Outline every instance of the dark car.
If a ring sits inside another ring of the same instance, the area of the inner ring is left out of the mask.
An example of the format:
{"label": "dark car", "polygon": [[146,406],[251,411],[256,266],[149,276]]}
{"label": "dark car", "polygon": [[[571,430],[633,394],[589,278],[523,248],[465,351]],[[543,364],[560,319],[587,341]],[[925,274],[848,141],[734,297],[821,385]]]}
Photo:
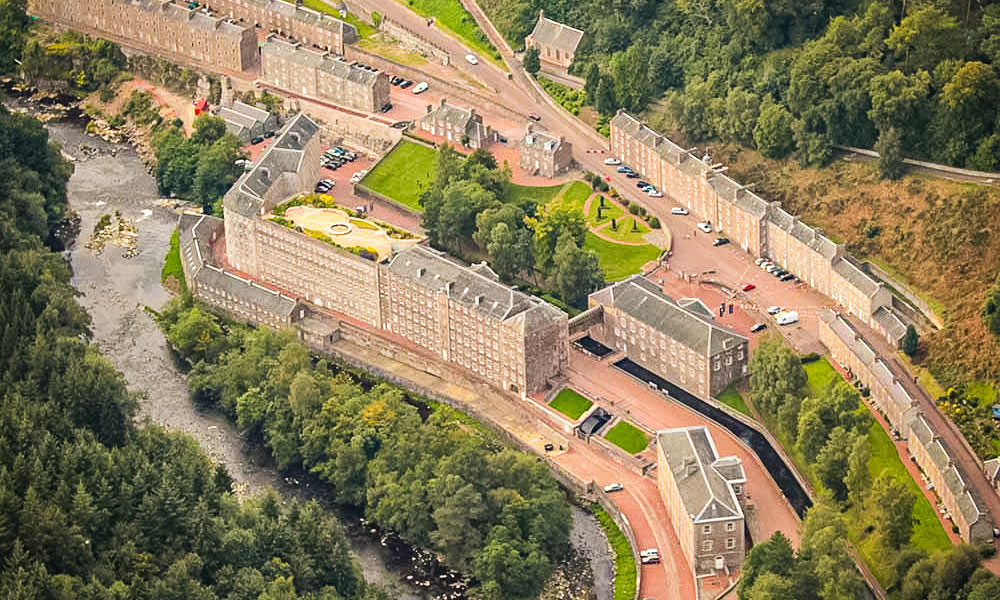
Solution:
{"label": "dark car", "polygon": [[381,107],[380,112],[385,113],[389,111],[394,107],[391,103],[386,103]]}
{"label": "dark car", "polygon": [[750,330],[751,333],[756,333],[763,330],[767,328],[767,327],[766,323],[758,322],[751,327]]}
{"label": "dark car", "polygon": [[497,139],[498,142],[501,143],[505,144],[508,143],[508,138],[504,136],[498,136]]}
{"label": "dark car", "polygon": [[636,187],[641,189],[651,185],[650,183],[643,180],[639,180],[641,181],[636,182]]}
{"label": "dark car", "polygon": [[782,269],[772,272],[772,273],[775,277],[780,278],[785,276],[789,274],[787,270]]}
{"label": "dark car", "polygon": [[413,81],[409,80],[403,80],[399,85],[400,88],[404,89],[409,87],[413,85]]}
{"label": "dark car", "polygon": [[397,129],[405,129],[410,126],[411,122],[409,121],[400,121],[392,124],[391,127]]}
{"label": "dark car", "polygon": [[253,138],[250,143],[254,145],[261,143],[264,141],[264,137],[259,137],[259,136]]}
{"label": "dark car", "polygon": [[638,178],[641,176],[639,174],[634,172],[635,171],[631,171],[626,173],[625,172],[626,177],[631,179]]}
{"label": "dark car", "polygon": [[729,243],[730,241],[728,238],[724,237],[719,237],[714,240],[712,245],[715,246],[719,246],[724,245]]}
{"label": "dark car", "polygon": [[533,121],[538,122],[541,120],[541,116],[533,113],[528,115],[528,118]]}
{"label": "dark car", "polygon": [[325,169],[326,168],[332,170],[336,170],[342,165],[339,163],[330,163],[323,165]]}
{"label": "dark car", "polygon": [[789,273],[786,274],[780,277],[780,281],[789,281],[796,278],[793,274]]}

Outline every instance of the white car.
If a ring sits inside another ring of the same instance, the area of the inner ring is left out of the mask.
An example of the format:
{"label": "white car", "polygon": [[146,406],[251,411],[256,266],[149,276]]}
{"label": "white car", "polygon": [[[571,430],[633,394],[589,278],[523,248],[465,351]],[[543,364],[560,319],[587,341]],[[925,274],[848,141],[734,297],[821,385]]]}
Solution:
{"label": "white car", "polygon": [[689,214],[689,210],[683,207],[675,207],[671,209],[671,214],[684,216]]}
{"label": "white car", "polygon": [[658,549],[653,548],[643,550],[639,553],[640,557],[655,556],[659,555]]}
{"label": "white car", "polygon": [[799,314],[795,311],[789,311],[785,312],[781,312],[774,316],[778,325],[788,325],[796,323],[799,321]]}
{"label": "white car", "polygon": [[623,484],[619,483],[612,483],[607,485],[603,488],[606,493],[609,493],[623,490],[624,488]]}
{"label": "white car", "polygon": [[775,315],[783,311],[782,307],[778,306],[772,306],[768,308],[767,309],[767,313],[771,315]]}
{"label": "white car", "polygon": [[663,193],[655,189],[648,191],[648,196],[655,198],[661,198],[663,197]]}
{"label": "white car", "polygon": [[465,56],[465,60],[469,63],[473,65],[477,65],[479,61],[478,62],[478,58],[474,55],[472,54],[468,54],[466,55]]}
{"label": "white car", "polygon": [[706,233],[712,233],[712,229],[711,224],[708,220],[704,222],[697,223],[697,227]]}
{"label": "white car", "polygon": [[413,88],[412,93],[415,94],[419,94],[427,90],[429,86],[426,82],[420,82]]}
{"label": "white car", "polygon": [[350,180],[351,183],[358,183],[364,178],[368,171],[366,170],[362,170],[353,174]]}
{"label": "white car", "polygon": [[604,164],[606,165],[613,166],[622,165],[621,160],[618,159],[613,157],[609,157],[604,160]]}

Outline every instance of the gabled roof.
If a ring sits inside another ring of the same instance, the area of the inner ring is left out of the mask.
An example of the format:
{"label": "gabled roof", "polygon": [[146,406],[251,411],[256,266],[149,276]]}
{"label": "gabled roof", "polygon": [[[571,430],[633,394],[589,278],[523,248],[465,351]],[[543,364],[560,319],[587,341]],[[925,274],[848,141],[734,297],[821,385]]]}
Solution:
{"label": "gabled roof", "polygon": [[879,283],[869,276],[850,260],[846,258],[840,258],[833,261],[833,269],[867,297],[871,298],[882,288]]}
{"label": "gabled roof", "polygon": [[657,285],[638,275],[629,278],[590,295],[593,301],[606,306],[612,306],[672,338],[703,356],[710,357],[748,341],[745,337],[715,323],[710,319],[680,306],[671,298],[663,293]]}
{"label": "gabled roof", "polygon": [[660,469],[668,469],[675,482],[686,512],[695,523],[720,519],[743,518],[743,512],[731,484],[746,482],[741,462],[737,457],[719,458],[707,428],[703,426],[689,427],[657,431],[657,440],[668,464],[659,466]]}
{"label": "gabled roof", "polygon": [[235,100],[230,108],[235,112],[251,118],[262,123],[266,122],[271,117],[271,113],[264,109],[250,105],[238,100]]}
{"label": "gabled roof", "polygon": [[478,268],[469,268],[450,260],[443,254],[422,246],[412,246],[395,255],[386,268],[393,275],[436,294],[445,294],[454,302],[494,320],[505,321],[529,312],[534,313],[521,317],[527,327],[536,319],[557,319],[565,316],[561,311],[537,298],[529,296],[501,283]]}
{"label": "gabled roof", "polygon": [[568,54],[573,54],[584,35],[584,31],[554,21],[545,17],[543,11],[539,11],[539,18],[529,38],[540,44],[559,49]]}
{"label": "gabled roof", "polygon": [[522,139],[520,143],[522,147],[540,149],[548,153],[553,153],[557,151],[562,143],[562,138],[544,131],[533,130],[525,135]]}
{"label": "gabled roof", "polygon": [[905,335],[907,327],[897,315],[889,308],[884,306],[880,306],[873,315],[876,322],[887,332],[887,336],[894,341],[898,341]]}
{"label": "gabled roof", "polygon": [[303,46],[297,43],[293,43],[271,34],[267,39],[261,50],[265,54],[277,56],[291,61],[302,66],[315,69],[331,74],[340,79],[368,87],[374,87],[378,80],[380,71],[373,68],[365,68],[354,62]]}

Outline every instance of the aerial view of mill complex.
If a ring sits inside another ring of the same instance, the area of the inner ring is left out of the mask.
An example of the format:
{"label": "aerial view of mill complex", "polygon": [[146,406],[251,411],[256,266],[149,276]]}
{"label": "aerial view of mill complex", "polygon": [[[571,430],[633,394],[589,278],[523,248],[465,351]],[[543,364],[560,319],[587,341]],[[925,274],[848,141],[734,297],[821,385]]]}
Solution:
{"label": "aerial view of mill complex", "polygon": [[758,1],[680,0],[0,0],[0,600],[1000,600],[1000,2],[927,0]]}

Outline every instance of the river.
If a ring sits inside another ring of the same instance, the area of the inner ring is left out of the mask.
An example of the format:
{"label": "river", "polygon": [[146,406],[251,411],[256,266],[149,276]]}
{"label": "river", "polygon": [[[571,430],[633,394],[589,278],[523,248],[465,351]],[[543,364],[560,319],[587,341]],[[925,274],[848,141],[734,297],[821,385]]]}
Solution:
{"label": "river", "polygon": [[[280,476],[262,449],[245,441],[226,416],[198,409],[191,401],[184,374],[178,368],[163,335],[144,307],[161,308],[171,296],[160,284],[160,271],[178,213],[160,202],[155,183],[131,148],[115,147],[84,134],[79,126],[67,123],[49,123],[50,138],[62,145],[65,153],[77,159],[68,188],[69,206],[80,215],[80,239],[68,250],[73,269],[72,283],[82,294],[79,300],[91,315],[94,340],[106,357],[123,373],[131,389],[141,394],[140,418],[191,435],[207,453],[227,468],[240,495],[275,489],[287,497],[307,498],[316,496],[297,481]],[[388,587],[401,600],[421,600],[432,598],[428,593],[407,583],[409,567],[380,543],[380,536],[350,515],[344,519],[354,549],[366,579]],[[571,578],[593,579],[597,600],[612,599],[613,568],[607,541],[593,517],[574,506],[573,544],[582,564]],[[133,221],[138,230],[137,255],[126,259],[119,248],[108,244],[100,254],[84,246],[100,216],[116,212]]]}

